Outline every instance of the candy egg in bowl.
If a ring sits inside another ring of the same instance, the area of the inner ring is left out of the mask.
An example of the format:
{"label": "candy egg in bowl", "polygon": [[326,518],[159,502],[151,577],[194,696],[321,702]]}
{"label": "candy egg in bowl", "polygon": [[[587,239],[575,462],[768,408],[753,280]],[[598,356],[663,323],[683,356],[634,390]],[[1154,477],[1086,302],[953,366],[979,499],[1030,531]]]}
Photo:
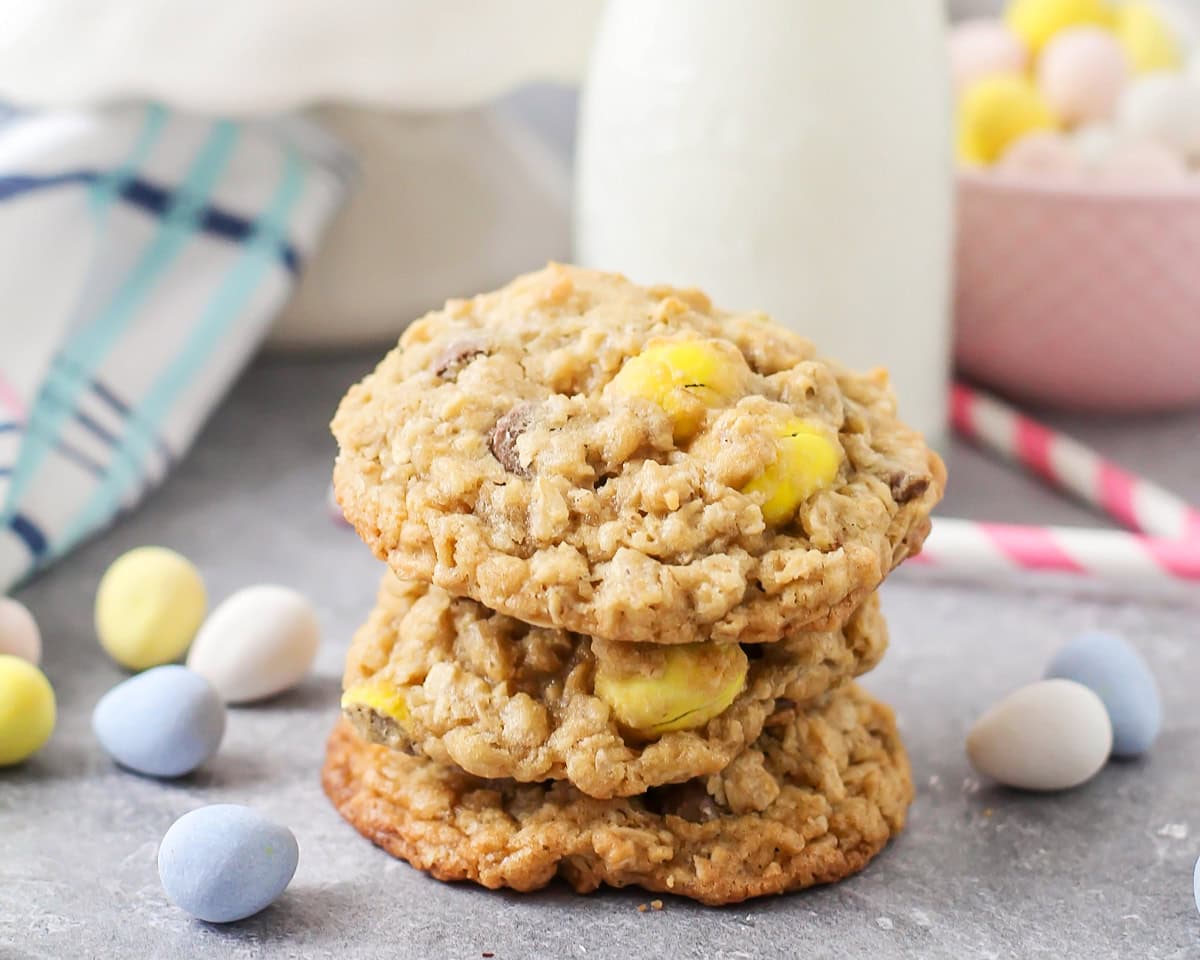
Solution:
{"label": "candy egg in bowl", "polygon": [[956,360],[963,374],[1020,399],[1071,409],[1099,411],[1152,411],[1200,404],[1200,176],[1160,187],[1120,184],[1057,182],[1031,173],[1020,177],[966,171],[959,173],[955,318]]}
{"label": "candy egg in bowl", "polygon": [[[957,363],[964,374],[1023,400],[1079,410],[1148,411],[1200,405],[1200,69],[1186,69],[1200,32],[1181,29],[1177,10],[1164,0],[1115,4],[1104,0],[1013,0],[1005,20],[958,27],[950,39],[958,99],[958,223],[955,306]],[[1015,68],[1013,48],[1025,50],[1025,61]]]}

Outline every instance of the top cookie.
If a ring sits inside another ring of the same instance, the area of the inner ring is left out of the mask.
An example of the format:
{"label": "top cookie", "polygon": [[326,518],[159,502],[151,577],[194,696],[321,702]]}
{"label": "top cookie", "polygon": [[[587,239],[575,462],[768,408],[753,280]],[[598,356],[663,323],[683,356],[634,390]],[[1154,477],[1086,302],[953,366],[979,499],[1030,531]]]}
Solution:
{"label": "top cookie", "polygon": [[410,325],[396,349],[343,399],[332,426],[341,448],[333,475],[339,503],[363,539],[403,578],[424,580],[519,619],[612,640],[670,643],[774,641],[798,629],[834,629],[901,559],[919,550],[946,479],[941,460],[898,419],[885,372],[857,375],[817,356],[810,342],[757,314],[716,311],[701,292],[638,287],[621,276],[553,264],[492,293],[450,303]]}

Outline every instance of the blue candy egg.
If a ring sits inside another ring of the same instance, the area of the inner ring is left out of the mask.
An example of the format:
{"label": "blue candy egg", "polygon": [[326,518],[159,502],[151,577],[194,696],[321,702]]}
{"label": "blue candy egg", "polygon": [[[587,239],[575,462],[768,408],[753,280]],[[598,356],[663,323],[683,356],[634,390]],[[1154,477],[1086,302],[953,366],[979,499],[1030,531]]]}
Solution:
{"label": "blue candy egg", "polygon": [[1198,860],[1195,867],[1193,876],[1194,896],[1198,910],[1200,910],[1200,860]]}
{"label": "blue candy egg", "polygon": [[244,919],[264,909],[283,893],[296,871],[299,857],[298,843],[290,830],[249,807],[231,804],[217,804],[196,809],[179,818],[165,834],[158,852],[158,870],[166,894],[177,906],[203,921],[222,923]]}
{"label": "blue candy egg", "polygon": [[103,747],[121,766],[145,775],[165,778],[182,776],[194,770],[215,754],[224,734],[226,719],[225,707],[217,692],[206,679],[182,666],[166,665],[145,671],[114,687],[98,703],[93,713],[93,732]]}
{"label": "blue candy egg", "polygon": [[1113,727],[1113,754],[1117,756],[1135,756],[1146,752],[1158,736],[1162,723],[1162,707],[1157,683],[1147,664],[1136,650],[1122,638],[1102,633],[1093,632],[1080,635],[1059,650],[1049,664],[1045,677],[1073,680],[1093,690],[1105,705]]}

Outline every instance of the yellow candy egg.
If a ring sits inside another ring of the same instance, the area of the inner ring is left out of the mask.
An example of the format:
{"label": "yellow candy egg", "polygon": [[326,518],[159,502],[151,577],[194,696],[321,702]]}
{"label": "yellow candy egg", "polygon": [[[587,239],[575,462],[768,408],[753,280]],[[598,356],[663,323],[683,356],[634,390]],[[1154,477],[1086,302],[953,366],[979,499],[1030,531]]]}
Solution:
{"label": "yellow candy egg", "polygon": [[37,751],[48,741],[55,727],[56,705],[53,689],[44,674],[35,666],[22,658],[11,655],[0,655],[0,766],[7,766],[22,762]]}
{"label": "yellow candy egg", "polygon": [[622,672],[610,661],[598,660],[594,683],[594,693],[609,705],[618,721],[625,727],[647,734],[657,734],[700,727],[727,709],[743,688],[748,668],[748,660],[740,646],[704,643],[663,646],[661,652],[662,668],[651,675]]}
{"label": "yellow candy egg", "polygon": [[1181,69],[1183,58],[1177,42],[1169,26],[1150,3],[1133,2],[1120,7],[1117,16],[1116,35],[1134,71],[1138,73]]}
{"label": "yellow candy egg", "polygon": [[995,163],[1013,143],[1033,131],[1054,129],[1056,125],[1051,110],[1033,84],[1026,78],[1008,75],[995,75],[982,80],[970,88],[962,98],[959,105],[957,152],[960,160],[969,165],[990,165]]}
{"label": "yellow candy egg", "polygon": [[386,680],[374,679],[353,686],[345,691],[341,700],[342,710],[354,706],[361,706],[369,708],[379,714],[390,718],[402,725],[407,721],[409,715],[404,692]]}
{"label": "yellow candy egg", "polygon": [[111,565],[100,582],[95,601],[95,625],[101,645],[110,656],[125,668],[138,671],[176,661],[186,650],[204,618],[206,607],[205,586],[195,566],[180,554],[163,547],[141,547],[124,554]]}
{"label": "yellow candy egg", "polygon": [[791,520],[799,506],[817,491],[830,486],[836,477],[842,458],[841,448],[820,427],[799,419],[790,419],[779,425],[778,456],[766,469],[743,487],[743,493],[763,495],[762,511],[764,519],[769,525],[780,526]]}
{"label": "yellow candy egg", "polygon": [[1112,5],[1104,0],[1012,0],[1007,9],[1005,18],[1010,28],[1023,40],[1034,55],[1060,31],[1069,27],[1083,25],[1114,26],[1114,11]]}
{"label": "yellow candy egg", "polygon": [[702,423],[707,409],[728,403],[741,393],[747,369],[744,361],[734,347],[723,349],[714,341],[686,340],[652,345],[639,354],[627,360],[613,381],[613,390],[622,395],[647,399],[661,406],[673,420],[675,441],[682,442],[694,436]]}

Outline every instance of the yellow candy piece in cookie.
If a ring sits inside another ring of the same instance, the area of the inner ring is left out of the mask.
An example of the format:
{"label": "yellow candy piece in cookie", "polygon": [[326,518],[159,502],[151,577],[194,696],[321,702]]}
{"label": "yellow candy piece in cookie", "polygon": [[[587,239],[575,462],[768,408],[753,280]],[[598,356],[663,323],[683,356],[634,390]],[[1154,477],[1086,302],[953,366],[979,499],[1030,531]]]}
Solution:
{"label": "yellow candy piece in cookie", "polygon": [[1037,55],[1046,44],[1059,32],[1070,27],[1085,25],[1113,27],[1115,11],[1112,4],[1103,0],[1012,0],[1007,9],[1005,18],[1009,28],[1023,40],[1033,55]]}
{"label": "yellow candy piece in cookie", "polygon": [[673,420],[675,441],[686,441],[698,431],[708,408],[720,406],[736,398],[742,391],[746,367],[744,361],[733,349],[723,350],[713,341],[685,340],[653,345],[626,361],[613,381],[613,387],[620,395],[644,398],[658,404]]}
{"label": "yellow candy piece in cookie", "polygon": [[342,709],[354,706],[364,706],[379,714],[390,718],[402,725],[408,720],[409,714],[403,690],[385,680],[375,679],[351,687],[344,692],[341,702]]}
{"label": "yellow candy piece in cookie", "polygon": [[1040,130],[1053,130],[1057,123],[1048,105],[1031,81],[1026,78],[1012,75],[992,75],[978,82],[967,90],[959,103],[957,151],[960,161],[971,166],[984,166],[994,164],[1011,145],[1029,133]]}
{"label": "yellow candy piece in cookie", "polygon": [[1120,7],[1117,16],[1116,36],[1134,70],[1138,73],[1180,69],[1182,65],[1182,56],[1177,42],[1169,26],[1150,3],[1133,2]]}
{"label": "yellow candy piece in cookie", "polygon": [[622,726],[647,734],[657,734],[700,727],[727,709],[744,687],[749,661],[740,646],[705,643],[691,643],[662,647],[663,667],[652,675],[623,673],[613,663],[603,660],[598,661],[594,683],[594,693],[609,705]]}
{"label": "yellow candy piece in cookie", "polygon": [[195,566],[182,555],[163,547],[147,546],[129,551],[114,562],[101,579],[95,601],[95,626],[101,645],[116,662],[130,670],[138,671],[176,661],[187,649],[205,616],[207,600],[203,581]]}
{"label": "yellow candy piece in cookie", "polygon": [[0,655],[0,767],[16,764],[28,758],[44,745],[54,730],[56,718],[56,703],[53,690],[46,677],[37,667],[23,659],[12,655]]}
{"label": "yellow candy piece in cookie", "polygon": [[763,495],[762,511],[764,519],[769,525],[780,526],[791,520],[799,506],[814,493],[831,485],[836,477],[842,461],[842,450],[821,427],[799,419],[788,419],[779,426],[778,456],[767,468],[743,487],[743,493]]}

